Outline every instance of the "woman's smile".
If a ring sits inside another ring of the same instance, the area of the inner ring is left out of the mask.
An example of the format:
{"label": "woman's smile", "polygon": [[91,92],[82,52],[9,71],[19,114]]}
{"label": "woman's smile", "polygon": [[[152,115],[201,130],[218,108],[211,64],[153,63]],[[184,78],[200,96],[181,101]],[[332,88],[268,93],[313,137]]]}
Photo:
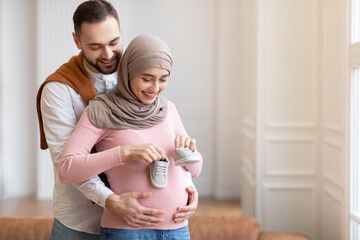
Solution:
{"label": "woman's smile", "polygon": [[167,86],[167,82],[169,74],[168,70],[161,68],[155,67],[146,69],[143,73],[139,74],[130,80],[130,89],[134,94],[142,103],[147,105],[153,103],[161,93]]}
{"label": "woman's smile", "polygon": [[158,95],[155,93],[147,92],[143,91],[144,94],[150,99],[152,99]]}

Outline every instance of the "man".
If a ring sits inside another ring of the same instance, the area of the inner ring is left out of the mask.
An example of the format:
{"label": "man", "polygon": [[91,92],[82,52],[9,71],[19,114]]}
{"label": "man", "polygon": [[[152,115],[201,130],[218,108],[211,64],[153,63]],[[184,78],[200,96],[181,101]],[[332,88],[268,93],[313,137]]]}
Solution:
{"label": "man", "polygon": [[[116,70],[122,53],[121,33],[120,24],[116,10],[106,1],[92,0],[80,4],[76,10],[73,17],[75,31],[73,37],[76,45],[81,51],[79,55],[74,56],[54,73],[50,75],[40,87],[37,96],[37,107],[40,127],[41,143],[41,149],[49,148],[54,167],[55,184],[54,189],[54,223],[50,239],[99,239],[100,220],[104,206],[111,211],[116,217],[132,226],[153,226],[161,222],[162,210],[145,208],[139,204],[138,199],[150,197],[151,193],[145,192],[136,192],[117,195],[107,188],[98,176],[85,182],[76,184],[61,184],[58,175],[58,167],[61,155],[66,142],[74,129],[84,109],[90,100],[97,94],[111,91],[116,88],[117,78]],[[181,222],[189,218],[194,212],[197,206],[198,196],[194,187],[189,187],[189,206],[179,208],[179,212],[174,215],[174,221]],[[161,158],[163,153],[159,150],[151,146],[139,145],[136,149],[122,148],[135,158],[141,158],[146,154],[154,160]]]}

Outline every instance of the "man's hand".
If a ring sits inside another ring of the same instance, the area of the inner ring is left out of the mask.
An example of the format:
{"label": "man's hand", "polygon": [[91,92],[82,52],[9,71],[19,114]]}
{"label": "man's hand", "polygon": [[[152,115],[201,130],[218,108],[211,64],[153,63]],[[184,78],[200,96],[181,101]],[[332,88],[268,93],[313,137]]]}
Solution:
{"label": "man's hand", "polygon": [[146,208],[140,205],[138,201],[139,198],[146,198],[151,196],[151,192],[132,192],[130,193],[125,193],[120,195],[112,194],[108,197],[105,204],[106,208],[110,211],[121,221],[133,227],[141,227],[154,226],[162,222],[164,220],[157,216],[165,214],[165,211],[156,209]]}
{"label": "man's hand", "polygon": [[173,219],[175,223],[181,223],[190,218],[194,214],[198,204],[198,194],[195,188],[191,186],[189,187],[187,187],[186,190],[187,191],[189,195],[188,200],[188,205],[184,207],[179,207],[176,209],[180,212],[174,214]]}

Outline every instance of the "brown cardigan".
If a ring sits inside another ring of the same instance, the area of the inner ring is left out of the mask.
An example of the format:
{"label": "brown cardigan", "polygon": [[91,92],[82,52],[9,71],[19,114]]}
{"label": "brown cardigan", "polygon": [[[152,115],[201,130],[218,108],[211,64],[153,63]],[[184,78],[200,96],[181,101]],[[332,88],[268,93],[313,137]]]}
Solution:
{"label": "brown cardigan", "polygon": [[64,64],[46,79],[40,87],[37,94],[36,103],[37,111],[40,133],[40,147],[44,150],[48,148],[44,131],[40,105],[42,90],[46,83],[53,81],[61,82],[66,84],[72,88],[79,93],[83,100],[88,104],[91,99],[96,96],[96,92],[92,82],[89,77],[85,69],[83,62],[83,54],[81,51],[78,56],[73,56],[68,62]]}

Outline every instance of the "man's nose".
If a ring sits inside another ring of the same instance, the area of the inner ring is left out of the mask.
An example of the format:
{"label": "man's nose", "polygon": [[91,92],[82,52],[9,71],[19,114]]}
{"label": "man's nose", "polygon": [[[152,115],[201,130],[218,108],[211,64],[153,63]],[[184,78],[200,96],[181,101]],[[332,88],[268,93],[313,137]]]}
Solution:
{"label": "man's nose", "polygon": [[108,46],[105,46],[103,49],[102,57],[105,59],[109,59],[108,60],[112,58],[113,54],[113,53],[112,49]]}

